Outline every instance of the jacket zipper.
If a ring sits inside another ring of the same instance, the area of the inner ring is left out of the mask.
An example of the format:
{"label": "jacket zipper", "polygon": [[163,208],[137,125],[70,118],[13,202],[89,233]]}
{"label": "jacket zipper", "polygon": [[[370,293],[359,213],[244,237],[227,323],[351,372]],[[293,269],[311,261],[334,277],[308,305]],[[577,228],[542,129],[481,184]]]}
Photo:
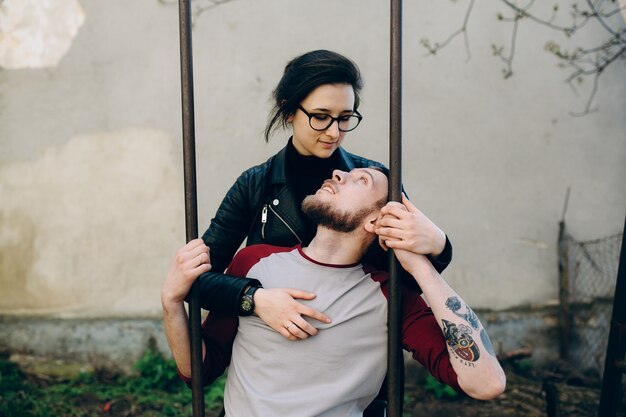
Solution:
{"label": "jacket zipper", "polygon": [[266,204],[263,206],[261,220],[262,225],[261,230],[262,239],[265,240],[265,233],[264,235],[265,226],[267,222],[267,217],[268,205]]}
{"label": "jacket zipper", "polygon": [[[298,240],[301,244],[303,242],[300,238],[284,219],[270,206],[269,207],[269,208],[283,223],[293,234]],[[264,207],[262,215],[262,223],[263,221],[263,213],[265,213],[265,222],[267,222],[267,218],[266,213],[267,215],[267,209],[268,205],[266,204]],[[263,227],[262,229],[262,237],[263,235]]]}

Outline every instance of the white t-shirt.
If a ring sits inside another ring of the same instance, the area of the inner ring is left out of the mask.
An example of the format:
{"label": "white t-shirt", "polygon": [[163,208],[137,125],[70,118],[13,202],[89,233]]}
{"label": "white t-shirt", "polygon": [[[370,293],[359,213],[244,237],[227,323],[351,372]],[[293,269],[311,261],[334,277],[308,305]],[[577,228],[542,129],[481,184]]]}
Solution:
{"label": "white t-shirt", "polygon": [[238,332],[235,339],[225,392],[225,408],[227,417],[311,417],[315,416],[352,417],[362,416],[363,411],[378,393],[386,373],[387,339],[387,301],[379,286],[361,264],[333,265],[321,264],[307,257],[300,248],[283,248],[266,245],[256,245],[242,249],[232,262],[233,275],[256,278],[267,288],[294,288],[315,292],[315,300],[297,300],[328,315],[333,322],[327,324],[305,317],[312,325],[320,330],[317,335],[304,340],[289,341],[256,316],[240,317]]}

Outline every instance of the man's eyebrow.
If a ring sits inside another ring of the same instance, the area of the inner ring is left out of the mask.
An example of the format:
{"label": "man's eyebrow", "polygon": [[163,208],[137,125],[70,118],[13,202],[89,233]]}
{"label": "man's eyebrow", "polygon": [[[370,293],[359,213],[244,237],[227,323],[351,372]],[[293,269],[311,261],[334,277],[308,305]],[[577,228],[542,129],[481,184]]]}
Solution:
{"label": "man's eyebrow", "polygon": [[371,177],[372,185],[375,181],[374,177],[370,171],[369,173],[369,170],[365,168],[358,169],[358,170],[366,173]]}

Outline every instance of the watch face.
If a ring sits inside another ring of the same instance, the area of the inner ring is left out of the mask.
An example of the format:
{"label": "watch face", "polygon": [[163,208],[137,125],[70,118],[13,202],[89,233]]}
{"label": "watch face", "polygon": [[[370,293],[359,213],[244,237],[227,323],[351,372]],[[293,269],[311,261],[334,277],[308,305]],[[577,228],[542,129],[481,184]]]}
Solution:
{"label": "watch face", "polygon": [[241,307],[243,311],[248,312],[252,309],[253,304],[252,299],[252,297],[248,295],[244,295],[241,305]]}

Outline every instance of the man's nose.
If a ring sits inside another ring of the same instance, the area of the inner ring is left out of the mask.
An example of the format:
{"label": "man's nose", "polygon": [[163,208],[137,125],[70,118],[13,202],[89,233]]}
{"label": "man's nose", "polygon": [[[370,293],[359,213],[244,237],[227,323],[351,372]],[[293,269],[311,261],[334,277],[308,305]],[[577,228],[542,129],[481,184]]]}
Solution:
{"label": "man's nose", "polygon": [[329,127],[325,130],[326,135],[334,139],[338,138],[340,133],[338,123],[340,122],[337,120],[333,120],[333,121]]}
{"label": "man's nose", "polygon": [[337,169],[333,171],[332,179],[339,183],[343,183],[348,173]]}

